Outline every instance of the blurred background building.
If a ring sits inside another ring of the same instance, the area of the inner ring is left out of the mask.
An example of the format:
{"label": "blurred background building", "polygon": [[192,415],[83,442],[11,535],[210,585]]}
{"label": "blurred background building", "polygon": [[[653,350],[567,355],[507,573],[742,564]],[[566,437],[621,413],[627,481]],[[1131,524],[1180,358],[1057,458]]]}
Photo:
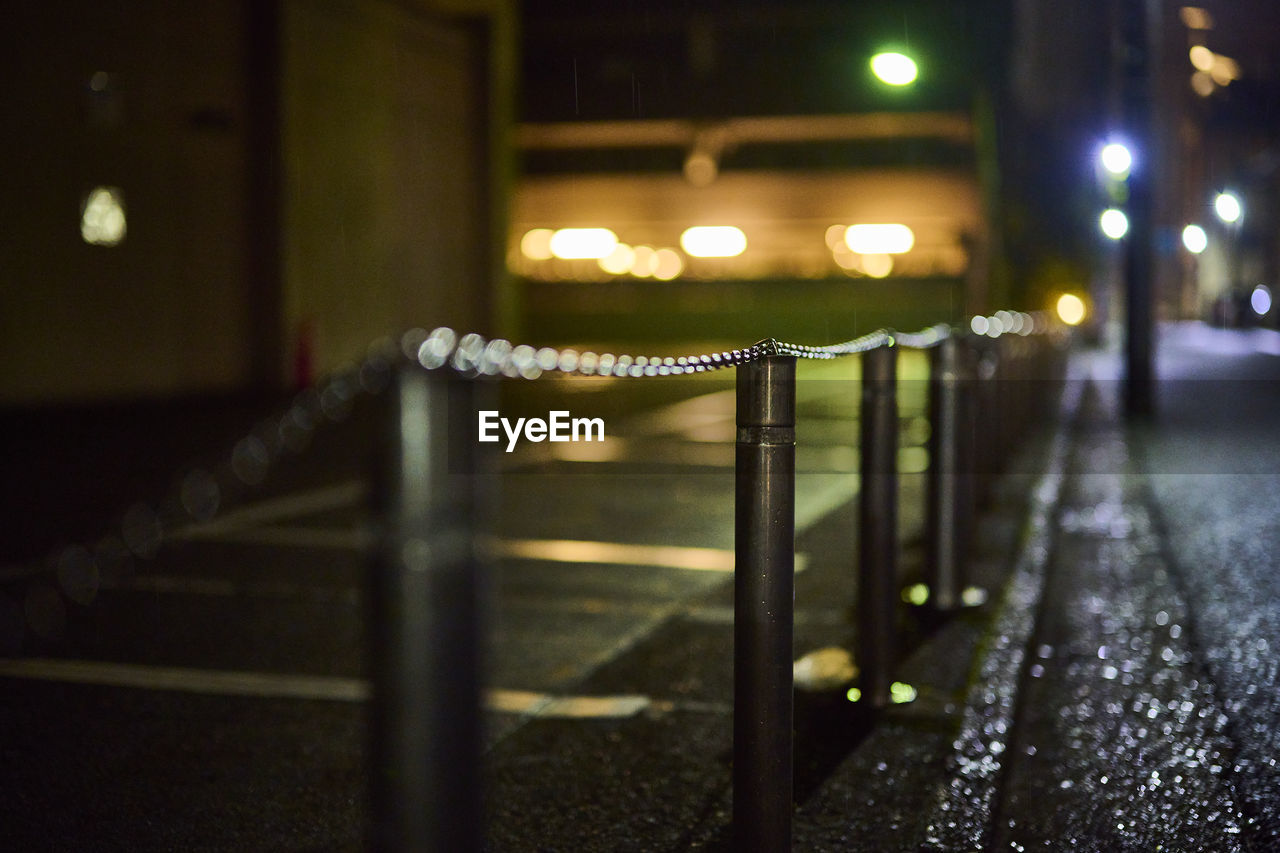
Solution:
{"label": "blurred background building", "polygon": [[369,342],[415,321],[483,327],[492,313],[502,252],[492,248],[505,230],[502,136],[513,90],[514,13],[500,2],[359,0],[216,0],[195,4],[142,0],[122,4],[53,0],[8,9],[3,104],[4,241],[0,241],[0,402],[12,404],[121,399],[286,388],[361,354]]}
{"label": "blurred background building", "polygon": [[[1044,308],[1058,291],[1092,292],[1099,313],[1117,299],[1117,253],[1098,227],[1103,207],[1126,207],[1124,179],[1100,174],[1094,155],[1126,129],[1121,91],[1136,80],[1150,91],[1154,125],[1132,168],[1153,170],[1157,295],[1161,316],[1275,323],[1257,295],[1280,275],[1276,219],[1280,8],[1267,0],[1220,0],[1193,7],[1167,0],[971,0],[800,0],[654,0],[612,3],[485,0],[220,0],[199,4],[54,0],[10,9],[6,75],[0,307],[0,403],[12,406],[291,388],[360,355],[369,341],[413,325],[451,325],[543,344],[746,342],[768,335],[824,344],[888,324],[907,328],[999,307]],[[1215,214],[1215,198],[1229,189],[1241,213],[1229,222]],[[1136,44],[1125,24],[1137,17],[1150,24]]]}
{"label": "blurred background building", "polygon": [[[771,336],[824,344],[890,323],[906,328],[954,318],[1006,299],[1007,277],[992,277],[1001,242],[990,224],[999,215],[998,110],[1013,25],[1004,0],[962,3],[753,2],[578,4],[529,0],[525,5],[520,123],[517,134],[521,168],[508,247],[509,266],[519,277],[522,332],[541,341],[593,334],[605,339],[678,341],[712,337],[738,343]],[[553,240],[559,229],[607,228],[600,250],[558,249]]]}

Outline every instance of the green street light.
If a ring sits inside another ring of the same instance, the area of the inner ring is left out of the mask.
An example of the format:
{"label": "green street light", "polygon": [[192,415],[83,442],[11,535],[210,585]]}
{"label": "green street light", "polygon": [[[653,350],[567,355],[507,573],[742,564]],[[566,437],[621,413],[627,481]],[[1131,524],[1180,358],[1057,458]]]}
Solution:
{"label": "green street light", "polygon": [[906,86],[915,81],[918,75],[917,63],[910,57],[904,54],[896,52],[882,52],[873,56],[870,61],[871,70],[880,81],[892,86]]}

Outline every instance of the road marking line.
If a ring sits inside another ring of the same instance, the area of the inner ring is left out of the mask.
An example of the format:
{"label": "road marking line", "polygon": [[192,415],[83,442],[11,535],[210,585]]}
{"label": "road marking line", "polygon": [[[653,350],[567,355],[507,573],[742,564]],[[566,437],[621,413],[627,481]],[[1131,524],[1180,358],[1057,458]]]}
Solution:
{"label": "road marking line", "polygon": [[[272,526],[251,527],[255,519],[287,512],[299,516],[314,511],[351,505],[363,497],[363,486],[358,491],[346,486],[325,491],[329,494],[301,493],[297,502],[286,504],[286,499],[267,502],[276,506],[253,505],[217,521],[176,531],[175,538],[186,541],[206,541],[356,551],[372,548],[376,540],[368,527],[342,528]],[[732,550],[679,546],[651,546],[606,542],[578,542],[571,540],[500,540],[495,540],[494,553],[501,556],[562,562],[588,562],[665,567],[707,571],[732,571]],[[858,493],[858,477],[854,474],[797,473],[795,528],[802,532]]]}
{"label": "road marking line", "polygon": [[[487,539],[491,554],[500,557],[560,562],[647,566],[704,571],[732,572],[734,563],[733,550],[698,547],[643,545],[609,542],[574,540]],[[216,531],[199,537],[225,542],[350,550],[364,550],[376,544],[372,531],[366,528],[333,529],[298,527],[262,527]]]}
{"label": "road marking line", "polygon": [[[205,695],[363,702],[371,698],[370,682],[360,678],[203,669],[96,661],[27,658],[0,660],[0,677],[29,680],[192,693]],[[534,717],[578,719],[611,719],[631,717],[651,707],[653,703],[649,697],[638,695],[590,696],[562,696],[522,690],[492,689],[483,692],[486,710]]]}
{"label": "road marking line", "polygon": [[376,542],[371,530],[365,527],[343,528],[273,526],[269,527],[237,528],[204,532],[186,537],[189,541],[211,541],[236,544],[360,551],[371,548]]}
{"label": "road marking line", "polygon": [[[568,563],[591,563],[730,573],[734,571],[735,555],[733,550],[691,546],[673,546],[578,540],[484,539],[493,557]],[[321,548],[358,551],[370,548],[375,544],[373,534],[366,528],[333,529],[288,527],[265,527],[229,530],[207,536],[209,540],[229,543]],[[833,505],[839,505],[838,496],[827,488],[816,493],[822,505],[817,513],[804,513],[805,516],[825,514]],[[796,554],[796,572],[803,571],[807,564],[806,554]]]}
{"label": "road marking line", "polygon": [[332,486],[313,489],[262,501],[229,511],[214,520],[181,528],[169,534],[174,539],[195,539],[216,537],[226,531],[309,515],[314,513],[359,505],[367,498],[368,486],[364,481],[348,481]]}
{"label": "road marking line", "polygon": [[342,701],[365,701],[369,696],[368,684],[364,679],[236,671],[207,670],[191,668],[93,661],[30,658],[0,660],[0,677],[117,687],[175,691],[211,695],[228,695],[264,698],[288,698]]}
{"label": "road marking line", "polygon": [[[494,555],[502,557],[562,562],[642,566],[700,571],[731,573],[735,570],[735,554],[733,550],[697,547],[643,545],[623,543],[571,540],[496,540],[493,544]],[[807,555],[798,552],[795,556],[795,569],[798,573],[807,567]]]}
{"label": "road marking line", "polygon": [[492,554],[502,557],[559,562],[646,566],[701,571],[732,572],[734,568],[734,552],[730,550],[701,547],[650,545],[595,541],[571,540],[496,539],[491,542]]}
{"label": "road marking line", "polygon": [[629,430],[641,435],[693,435],[706,426],[726,421],[732,422],[735,417],[736,390],[731,388],[701,395],[657,408],[629,419],[627,423]]}
{"label": "road marking line", "polygon": [[526,691],[504,690],[489,690],[486,695],[486,705],[489,710],[530,716],[581,719],[611,719],[631,717],[649,708],[653,704],[649,697],[639,695],[593,696],[558,696]]}
{"label": "road marking line", "polygon": [[280,600],[299,599],[315,603],[326,602],[357,604],[361,598],[361,591],[354,587],[304,584],[284,581],[252,580],[243,582],[191,576],[151,574],[115,581],[104,581],[100,589],[116,591],[120,590],[153,594],[202,595],[214,597],[250,597]]}
{"label": "road marking line", "polygon": [[849,474],[797,474],[795,487],[796,493],[795,526],[797,533],[806,530],[859,493],[859,476]]}

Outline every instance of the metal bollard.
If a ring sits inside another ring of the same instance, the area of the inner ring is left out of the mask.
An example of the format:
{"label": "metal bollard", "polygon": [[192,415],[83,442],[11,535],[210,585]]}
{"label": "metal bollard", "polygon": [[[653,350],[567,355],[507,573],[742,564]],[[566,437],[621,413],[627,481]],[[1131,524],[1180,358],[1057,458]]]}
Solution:
{"label": "metal bollard", "polygon": [[975,349],[976,360],[973,400],[975,429],[974,433],[975,445],[974,461],[976,502],[980,505],[986,506],[994,497],[994,485],[999,465],[999,457],[1004,447],[1002,442],[1005,425],[1004,410],[1000,396],[1002,367],[999,339],[989,340],[977,339]]}
{"label": "metal bollard", "polygon": [[892,699],[890,690],[896,655],[896,611],[899,594],[897,572],[897,494],[898,412],[896,393],[897,346],[886,346],[863,353],[861,407],[858,602],[858,659],[862,700],[877,708],[886,707]]}
{"label": "metal bollard", "polygon": [[793,658],[795,455],[795,357],[771,356],[737,367],[737,418],[735,516],[734,717],[733,822],[737,851],[790,850],[793,801]]}
{"label": "metal bollard", "polygon": [[381,851],[468,851],[481,849],[479,619],[480,564],[474,549],[477,499],[473,464],[476,446],[470,432],[476,383],[429,373],[406,365],[396,372],[388,401],[389,430],[375,488],[375,505],[381,530],[371,572],[369,640],[373,697],[371,709],[370,814],[372,847]]}
{"label": "metal bollard", "polygon": [[962,335],[956,338],[958,372],[959,370],[958,433],[956,469],[957,503],[957,552],[960,559],[966,559],[971,552],[977,513],[977,476],[979,441],[976,433],[978,428],[976,413],[977,393],[976,383],[977,353],[971,338]]}
{"label": "metal bollard", "polygon": [[952,335],[930,350],[929,417],[931,428],[928,445],[930,464],[927,481],[926,529],[927,533],[927,574],[932,605],[935,610],[949,612],[961,607],[964,584],[960,537],[959,533],[961,489],[960,448],[960,356],[958,339]]}

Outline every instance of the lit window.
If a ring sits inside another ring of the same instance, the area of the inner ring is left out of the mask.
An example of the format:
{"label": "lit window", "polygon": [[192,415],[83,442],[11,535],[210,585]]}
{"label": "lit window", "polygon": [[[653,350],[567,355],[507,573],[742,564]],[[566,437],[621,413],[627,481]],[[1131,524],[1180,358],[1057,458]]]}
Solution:
{"label": "lit window", "polygon": [[742,254],[747,245],[746,236],[741,230],[733,226],[696,226],[684,231],[680,239],[681,246],[689,256],[704,258],[715,257],[732,257]]}
{"label": "lit window", "polygon": [[103,246],[115,246],[122,242],[126,235],[126,218],[123,198],[120,190],[113,187],[97,187],[88,193],[83,203],[80,229],[82,237],[87,244]]}
{"label": "lit window", "polygon": [[851,251],[861,254],[901,254],[910,251],[914,244],[914,233],[904,224],[857,224],[849,227],[845,234],[845,243]]}
{"label": "lit window", "polygon": [[606,228],[567,228],[556,231],[550,238],[549,247],[553,256],[562,259],[589,259],[596,260],[608,256],[617,245],[618,239],[612,231]]}

